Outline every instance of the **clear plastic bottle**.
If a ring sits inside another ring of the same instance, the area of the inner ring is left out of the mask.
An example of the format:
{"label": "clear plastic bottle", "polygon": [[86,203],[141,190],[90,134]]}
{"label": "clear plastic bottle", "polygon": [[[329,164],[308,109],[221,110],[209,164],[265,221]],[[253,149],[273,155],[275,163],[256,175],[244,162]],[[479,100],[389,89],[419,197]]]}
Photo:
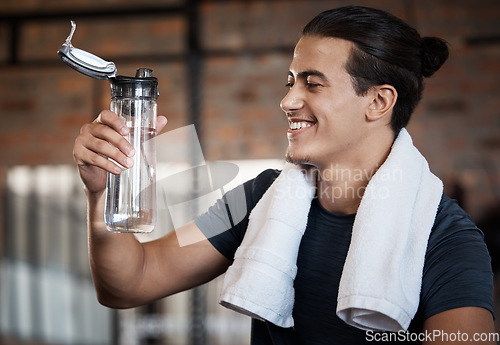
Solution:
{"label": "clear plastic bottle", "polygon": [[155,140],[151,140],[156,136],[156,100],[158,96],[157,78],[152,77],[151,69],[138,69],[135,78],[119,76],[110,78],[112,100],[110,109],[121,117],[129,128],[129,134],[125,137],[133,146],[135,151],[134,164],[131,168],[125,169],[118,175],[108,173],[105,209],[105,221],[108,231],[119,232],[146,233],[154,229],[156,222],[156,154]]}
{"label": "clear plastic bottle", "polygon": [[135,150],[134,163],[133,167],[123,170],[118,176],[108,173],[105,212],[105,222],[108,230],[116,232],[126,232],[143,233],[150,232],[154,229],[156,222],[156,155],[155,140],[151,140],[156,136],[156,102],[158,95],[158,79],[152,76],[152,70],[145,68],[138,69],[135,77],[116,76],[117,69],[114,63],[105,60],[86,51],[77,48],[72,45],[71,41],[76,29],[76,23],[71,20],[71,32],[57,53],[66,64],[81,73],[93,78],[109,80],[111,87],[111,110],[120,116],[126,123],[130,130],[126,138],[133,146]]}

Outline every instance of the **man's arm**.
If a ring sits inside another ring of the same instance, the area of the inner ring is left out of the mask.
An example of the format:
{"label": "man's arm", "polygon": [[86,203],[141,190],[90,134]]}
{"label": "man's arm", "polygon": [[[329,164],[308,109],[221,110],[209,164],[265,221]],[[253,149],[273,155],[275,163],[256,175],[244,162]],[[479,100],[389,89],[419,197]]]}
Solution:
{"label": "man's arm", "polygon": [[478,307],[464,307],[449,310],[432,316],[424,322],[424,332],[432,336],[430,341],[424,341],[423,344],[432,344],[439,345],[460,343],[461,344],[497,344],[498,339],[496,337],[493,319],[491,312],[486,309]]}
{"label": "man's arm", "polygon": [[[105,305],[117,308],[126,308],[141,305],[162,297],[205,283],[224,272],[231,262],[217,251],[203,235],[194,222],[189,223],[157,240],[142,244],[131,234],[118,234],[107,231],[104,222],[104,208],[106,177],[107,172],[117,173],[122,169],[113,163],[108,157],[129,167],[127,159],[133,157],[129,144],[123,137],[127,130],[123,122],[113,112],[103,111],[93,123],[84,126],[75,142],[74,157],[84,184],[88,202],[88,233],[90,266],[99,301]],[[187,246],[180,246],[176,235],[187,234],[203,240]],[[166,124],[166,118],[159,118],[158,131]]]}
{"label": "man's arm", "polygon": [[231,262],[216,250],[206,238],[201,241],[185,246],[179,246],[177,236],[187,232],[189,236],[205,237],[195,223],[191,222],[155,241],[141,243],[131,234],[117,234],[106,231],[102,214],[103,204],[103,198],[94,205],[89,201],[89,222],[88,229],[90,264],[93,279],[99,302],[104,305],[115,308],[127,308],[145,304],[152,301],[202,284],[211,280],[224,272]]}

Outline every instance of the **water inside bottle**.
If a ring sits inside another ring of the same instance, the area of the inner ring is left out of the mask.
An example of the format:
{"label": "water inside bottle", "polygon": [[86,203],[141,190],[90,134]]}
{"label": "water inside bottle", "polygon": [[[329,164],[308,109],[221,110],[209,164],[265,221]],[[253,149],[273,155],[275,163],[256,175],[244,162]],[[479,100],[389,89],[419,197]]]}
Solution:
{"label": "water inside bottle", "polygon": [[150,140],[156,136],[156,129],[148,127],[136,127],[130,128],[130,132],[126,139],[134,146],[136,153],[134,157],[134,164],[131,168],[125,169],[118,175],[108,174],[108,188],[110,193],[107,194],[107,204],[105,217],[108,230],[119,232],[150,232],[154,229],[154,225],[156,221],[156,183],[155,140]]}

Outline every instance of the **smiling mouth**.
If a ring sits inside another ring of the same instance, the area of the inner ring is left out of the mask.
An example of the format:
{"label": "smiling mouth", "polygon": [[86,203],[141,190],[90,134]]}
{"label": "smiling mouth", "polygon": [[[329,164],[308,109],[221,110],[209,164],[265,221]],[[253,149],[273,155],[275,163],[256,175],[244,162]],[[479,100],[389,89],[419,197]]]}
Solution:
{"label": "smiling mouth", "polygon": [[290,123],[289,124],[289,128],[292,130],[297,130],[299,129],[311,127],[314,124],[310,122],[292,122]]}
{"label": "smiling mouth", "polygon": [[293,121],[289,120],[289,131],[294,131],[311,127],[315,124],[315,122],[309,121]]}

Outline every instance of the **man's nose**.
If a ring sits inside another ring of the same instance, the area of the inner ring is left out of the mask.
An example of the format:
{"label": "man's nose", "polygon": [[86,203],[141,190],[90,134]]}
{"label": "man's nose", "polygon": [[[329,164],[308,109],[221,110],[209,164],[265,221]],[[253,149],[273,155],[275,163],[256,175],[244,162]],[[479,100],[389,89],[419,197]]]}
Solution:
{"label": "man's nose", "polygon": [[300,92],[297,88],[296,86],[292,86],[280,103],[280,108],[285,112],[292,112],[301,109],[304,105],[303,97],[301,96]]}

